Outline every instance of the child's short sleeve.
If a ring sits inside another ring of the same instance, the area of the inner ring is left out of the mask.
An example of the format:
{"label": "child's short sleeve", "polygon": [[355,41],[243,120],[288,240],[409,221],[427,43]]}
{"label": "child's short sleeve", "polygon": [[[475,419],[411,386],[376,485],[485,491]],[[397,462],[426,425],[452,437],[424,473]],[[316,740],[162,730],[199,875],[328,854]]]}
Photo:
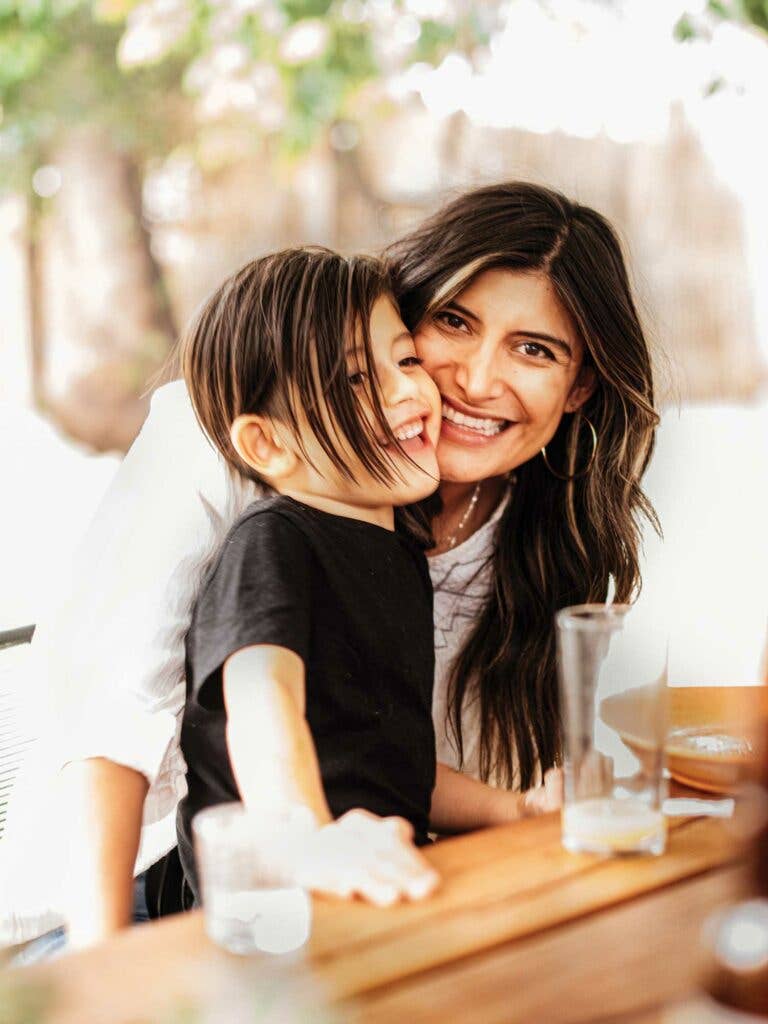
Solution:
{"label": "child's short sleeve", "polygon": [[220,557],[198,600],[187,640],[188,682],[191,697],[204,707],[214,710],[223,708],[222,668],[228,657],[246,647],[259,644],[277,645],[293,650],[306,664],[310,642],[312,577],[315,570],[312,550],[303,532],[283,515],[265,510],[252,513],[235,526],[227,538]]}

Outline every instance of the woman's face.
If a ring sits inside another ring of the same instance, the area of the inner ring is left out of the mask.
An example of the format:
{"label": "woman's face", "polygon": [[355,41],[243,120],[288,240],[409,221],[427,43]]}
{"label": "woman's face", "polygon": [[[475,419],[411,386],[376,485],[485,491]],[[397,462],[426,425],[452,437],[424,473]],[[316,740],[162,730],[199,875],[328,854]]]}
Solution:
{"label": "woman's face", "polygon": [[576,411],[594,390],[595,376],[591,368],[583,367],[583,346],[570,319],[561,306],[547,277],[539,273],[492,269],[479,274],[456,298],[442,307],[414,334],[418,355],[436,384],[442,399],[442,423],[437,452],[441,479],[453,482],[470,482],[504,475],[536,455],[553,436],[564,413]]}

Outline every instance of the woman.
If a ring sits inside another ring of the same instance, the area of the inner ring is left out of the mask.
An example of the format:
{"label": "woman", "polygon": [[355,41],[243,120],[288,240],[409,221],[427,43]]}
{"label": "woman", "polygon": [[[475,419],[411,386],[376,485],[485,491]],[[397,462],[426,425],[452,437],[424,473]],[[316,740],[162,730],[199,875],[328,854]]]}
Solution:
{"label": "woman", "polygon": [[473,535],[471,562],[485,567],[482,582],[464,573],[456,613],[462,623],[458,631],[445,624],[451,647],[436,680],[436,703],[446,701],[446,714],[437,718],[438,736],[445,733],[445,718],[456,745],[445,739],[440,754],[482,777],[525,788],[555,762],[561,749],[553,624],[554,611],[571,604],[607,600],[611,580],[616,601],[630,600],[640,587],[638,555],[641,516],[657,521],[639,483],[651,455],[658,417],[654,407],[651,362],[615,233],[602,216],[539,186],[515,183],[480,189],[450,203],[389,251],[404,319],[414,333],[418,352],[442,394],[444,423],[438,448],[442,509],[431,523],[438,543],[431,564],[438,608],[446,606],[445,592],[456,590],[458,570],[447,564],[451,579],[442,579],[442,553]]}
{"label": "woman", "polygon": [[[438,499],[422,509],[436,542],[430,561],[435,594],[436,681],[433,705],[439,761],[473,776],[522,789],[533,786],[558,759],[561,744],[552,617],[557,609],[577,602],[632,599],[640,584],[638,554],[641,518],[656,519],[639,483],[651,455],[656,424],[651,365],[616,234],[599,214],[541,186],[512,183],[477,189],[451,202],[388,251],[396,292],[421,358],[443,397],[443,425],[437,453],[442,480]],[[254,493],[234,485],[194,427],[187,397],[176,383],[161,392],[86,541],[79,586],[67,620],[66,703],[86,687],[87,726],[59,753],[70,806],[81,806],[89,821],[73,858],[79,906],[70,909],[74,942],[94,941],[127,922],[143,805],[145,830],[137,867],[144,868],[169,848],[181,774],[175,726],[183,700],[183,640],[194,593],[221,536]],[[458,831],[472,821],[475,788],[468,786],[466,799],[455,804],[453,826]],[[115,633],[123,638],[124,660],[114,665]]]}

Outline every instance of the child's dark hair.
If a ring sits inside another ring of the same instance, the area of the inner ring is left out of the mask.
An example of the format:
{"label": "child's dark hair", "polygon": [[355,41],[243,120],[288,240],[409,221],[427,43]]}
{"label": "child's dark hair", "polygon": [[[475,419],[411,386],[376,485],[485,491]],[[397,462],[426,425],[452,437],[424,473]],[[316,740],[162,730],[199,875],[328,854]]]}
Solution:
{"label": "child's dark hair", "polygon": [[[199,423],[232,468],[251,479],[259,480],[258,474],[238,456],[230,437],[230,426],[240,414],[267,414],[289,425],[306,460],[299,434],[297,416],[300,408],[315,436],[334,466],[348,479],[354,478],[339,451],[340,444],[352,445],[364,468],[376,479],[389,484],[398,471],[377,436],[396,442],[381,408],[369,330],[371,311],[378,298],[391,294],[388,275],[381,261],[367,256],[345,257],[319,246],[288,249],[250,262],[223,283],[209,299],[182,340],[179,353],[181,368]],[[370,383],[368,394],[376,424],[370,424],[361,413],[358,396],[348,378],[347,352],[351,339],[357,347],[358,366]]]}

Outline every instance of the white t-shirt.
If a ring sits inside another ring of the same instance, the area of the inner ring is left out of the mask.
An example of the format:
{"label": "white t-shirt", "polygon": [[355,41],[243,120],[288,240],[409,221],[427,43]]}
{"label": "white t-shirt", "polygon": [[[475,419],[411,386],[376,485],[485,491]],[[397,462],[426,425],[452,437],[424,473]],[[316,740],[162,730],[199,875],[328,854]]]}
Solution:
{"label": "white t-shirt", "polygon": [[[178,742],[185,697],[184,642],[198,588],[230,525],[259,494],[257,486],[233,476],[198,426],[183,382],[174,382],[156,391],[147,420],[118,471],[77,553],[67,598],[55,623],[40,625],[34,643],[41,703],[50,711],[50,723],[14,790],[0,853],[16,882],[18,870],[36,882],[39,905],[50,863],[51,823],[39,800],[52,801],[56,770],[65,762],[100,756],[141,771],[149,781],[136,872],[141,872],[175,844],[175,810],[186,789],[184,762]],[[491,520],[461,545],[429,560],[435,595],[436,672],[433,708],[439,760],[457,768],[457,754],[446,727],[448,668],[473,622],[489,586],[488,561],[501,506]],[[465,770],[477,774],[477,718],[468,711],[464,720]],[[13,932],[17,941],[31,933],[17,916]],[[36,918],[49,928],[56,919],[39,911]],[[7,917],[0,906],[0,942],[9,932],[1,923]]]}
{"label": "white t-shirt", "polygon": [[[449,551],[430,557],[428,561],[434,594],[435,682],[433,692],[433,717],[436,739],[437,761],[459,769],[457,749],[449,722],[448,693],[449,676],[454,659],[463,646],[479,616],[492,584],[492,556],[496,531],[509,498],[501,502],[490,519],[465,541]],[[480,733],[477,706],[471,700],[464,705],[462,719],[463,758],[462,771],[479,777],[479,747]]]}

